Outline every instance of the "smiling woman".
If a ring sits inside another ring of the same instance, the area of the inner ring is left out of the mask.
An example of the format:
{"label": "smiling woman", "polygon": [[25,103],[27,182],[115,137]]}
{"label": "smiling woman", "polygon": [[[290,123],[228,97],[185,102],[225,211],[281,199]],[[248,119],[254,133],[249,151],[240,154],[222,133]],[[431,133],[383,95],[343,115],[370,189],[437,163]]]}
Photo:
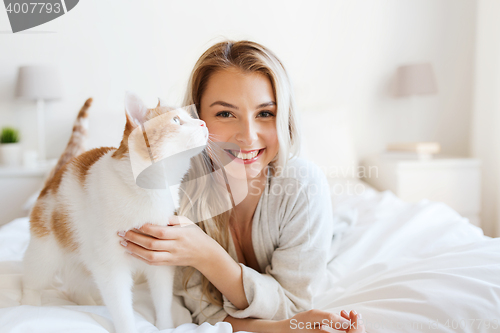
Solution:
{"label": "smiling woman", "polygon": [[[225,149],[234,159],[237,163],[250,164],[256,161],[262,154],[266,148],[259,148],[261,149],[248,150],[240,149],[236,150],[230,149]],[[275,117],[276,111],[273,112],[269,111],[260,111],[260,109],[269,108],[276,109],[276,104],[273,100],[269,102],[260,104],[255,108],[259,114],[260,117],[269,118],[266,120],[272,121],[273,126],[272,129],[275,135]],[[217,101],[211,104],[210,103],[210,108],[219,105],[224,108],[232,109],[238,111],[235,113],[240,113],[240,108],[232,104],[221,101]],[[215,117],[230,118],[235,118],[234,114],[229,111],[223,111],[219,112],[215,108]],[[226,72],[221,72],[213,76],[219,77],[225,74],[230,74],[230,70]],[[265,82],[264,84],[268,83],[267,78],[260,78]],[[232,123],[226,122],[226,126]],[[217,79],[212,78],[212,82]],[[265,151],[269,154],[269,150]]]}
{"label": "smiling woman", "polygon": [[243,73],[239,68],[231,68],[215,73],[209,78],[206,89],[201,98],[200,118],[206,122],[210,132],[214,136],[215,141],[230,142],[235,143],[241,151],[228,150],[234,160],[245,165],[247,179],[257,179],[264,180],[266,175],[262,172],[277,155],[279,146],[276,127],[276,117],[277,109],[272,86],[268,77],[260,73]]}
{"label": "smiling woman", "polygon": [[[179,225],[165,227],[145,226],[139,230],[145,234],[129,231],[124,236],[133,255],[153,265],[177,265],[175,294],[181,296],[195,323],[227,321],[231,323],[234,331],[285,332],[315,331],[320,327],[300,329],[302,323],[343,323],[359,319],[355,313],[334,314],[313,309],[313,297],[327,279],[327,265],[333,234],[333,223],[330,193],[325,176],[316,165],[298,157],[299,138],[291,85],[283,65],[271,51],[259,44],[248,41],[224,41],[209,48],[200,58],[192,71],[185,100],[185,106],[195,104],[200,119],[205,122],[214,143],[229,144],[230,148],[208,151],[193,158],[190,170],[183,185],[178,218],[188,221],[182,229]],[[232,208],[221,213],[218,209],[225,198],[219,197],[209,177],[205,184],[190,182],[208,167],[210,173],[221,157],[230,158],[232,162],[225,166],[227,187],[233,196],[241,189],[250,189],[241,201],[232,200]],[[363,327],[346,330],[352,332],[364,332]],[[238,164],[245,172],[237,173]],[[197,226],[189,221],[201,221]],[[308,171],[296,173],[298,169]]]}

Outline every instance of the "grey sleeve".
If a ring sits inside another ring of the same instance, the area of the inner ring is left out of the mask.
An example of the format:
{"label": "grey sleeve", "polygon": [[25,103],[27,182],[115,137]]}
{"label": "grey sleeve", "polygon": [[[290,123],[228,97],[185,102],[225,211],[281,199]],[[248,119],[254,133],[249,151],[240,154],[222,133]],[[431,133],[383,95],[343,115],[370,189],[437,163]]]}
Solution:
{"label": "grey sleeve", "polygon": [[185,307],[190,311],[193,323],[200,325],[205,322],[215,325],[218,322],[222,322],[228,314],[223,308],[214,304],[208,302],[204,296],[202,300],[202,293],[201,274],[199,271],[195,271],[188,282],[187,290],[184,290],[182,283],[182,277],[186,268],[179,266],[176,271],[176,274],[174,280],[174,295],[181,296]]}
{"label": "grey sleeve", "polygon": [[280,320],[289,318],[300,312],[313,308],[313,298],[316,286],[319,286],[326,275],[327,258],[333,235],[333,222],[330,192],[326,179],[323,175],[319,175],[305,185],[294,179],[289,180],[294,183],[296,192],[281,199],[281,203],[276,203],[277,211],[284,212],[279,222],[279,245],[275,250],[271,259],[271,264],[266,267],[264,275],[242,264],[244,290],[249,304],[247,308],[239,310],[224,296],[224,310],[233,317],[238,318],[252,317],[256,318]]}

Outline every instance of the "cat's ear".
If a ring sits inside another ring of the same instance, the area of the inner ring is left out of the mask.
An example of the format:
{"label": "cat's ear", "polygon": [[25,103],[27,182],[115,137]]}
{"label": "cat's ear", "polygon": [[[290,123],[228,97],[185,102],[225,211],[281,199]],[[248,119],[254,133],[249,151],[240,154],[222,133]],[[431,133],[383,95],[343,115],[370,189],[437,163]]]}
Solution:
{"label": "cat's ear", "polygon": [[162,100],[164,99],[158,98],[158,103],[157,107],[166,107],[168,106],[166,102],[167,101]]}
{"label": "cat's ear", "polygon": [[145,119],[148,109],[140,98],[134,93],[127,91],[125,95],[125,110],[128,117],[133,123],[134,127],[144,123]]}

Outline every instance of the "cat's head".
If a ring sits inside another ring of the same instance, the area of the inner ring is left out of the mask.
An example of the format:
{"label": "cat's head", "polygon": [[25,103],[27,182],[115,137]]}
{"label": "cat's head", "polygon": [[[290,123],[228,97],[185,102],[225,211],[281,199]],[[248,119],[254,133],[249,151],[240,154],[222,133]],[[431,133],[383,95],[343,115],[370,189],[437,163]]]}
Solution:
{"label": "cat's head", "polygon": [[198,147],[206,146],[208,138],[208,130],[203,120],[195,119],[183,108],[175,108],[167,106],[165,102],[159,99],[158,105],[154,108],[148,108],[138,96],[133,93],[127,92],[125,98],[126,123],[122,141],[119,147],[112,156],[119,159],[132,156],[142,159],[145,163],[153,161],[157,162],[170,156]]}

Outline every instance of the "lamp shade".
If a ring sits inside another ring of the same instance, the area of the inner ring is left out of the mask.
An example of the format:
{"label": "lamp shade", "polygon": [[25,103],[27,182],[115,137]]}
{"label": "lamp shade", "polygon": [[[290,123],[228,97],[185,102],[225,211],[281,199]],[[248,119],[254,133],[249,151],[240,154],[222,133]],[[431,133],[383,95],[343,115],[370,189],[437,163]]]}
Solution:
{"label": "lamp shade", "polygon": [[411,64],[398,67],[396,75],[396,95],[401,97],[414,95],[435,94],[437,93],[437,87],[434,72],[431,63],[423,63],[421,64]]}
{"label": "lamp shade", "polygon": [[60,99],[62,96],[62,88],[58,71],[56,67],[45,65],[37,65],[33,66],[23,66],[19,68],[16,89],[16,97],[23,99],[34,100],[49,100]]}

